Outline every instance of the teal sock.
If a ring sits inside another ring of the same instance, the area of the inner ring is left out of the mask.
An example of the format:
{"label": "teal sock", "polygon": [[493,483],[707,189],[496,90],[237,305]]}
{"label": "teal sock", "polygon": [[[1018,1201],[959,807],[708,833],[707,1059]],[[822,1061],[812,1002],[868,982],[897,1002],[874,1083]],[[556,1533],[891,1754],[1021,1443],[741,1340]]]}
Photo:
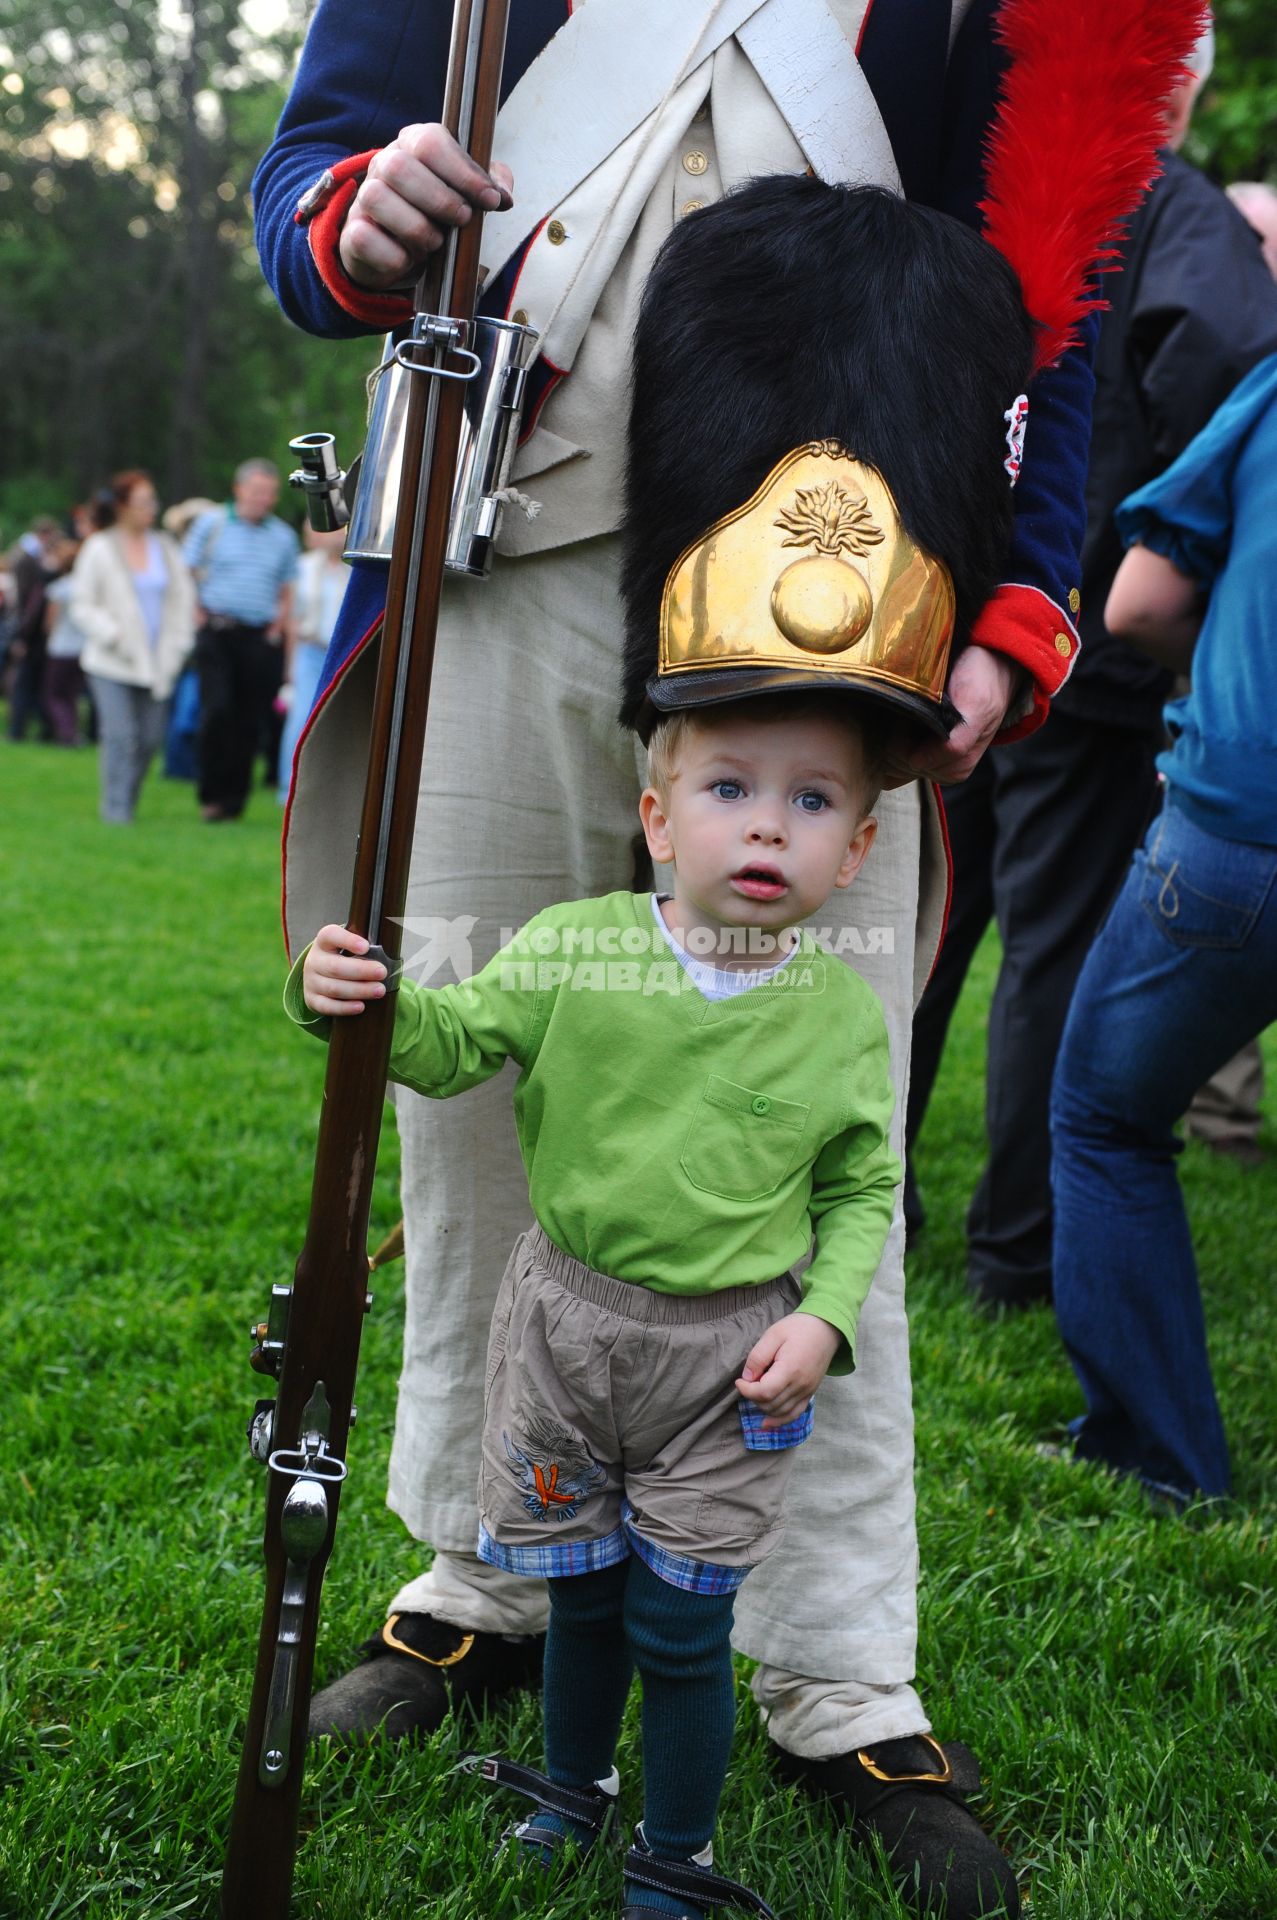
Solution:
{"label": "teal sock", "polygon": [[[730,1642],[734,1596],[686,1592],[662,1580],[637,1557],[632,1561],[625,1599],[626,1632],[641,1679],[645,1810],[643,1826],[647,1846],[658,1859],[688,1863],[710,1845],[730,1755],[734,1730],[735,1704]],[[684,1914],[696,1920],[706,1911],[683,1897],[668,1896],[626,1881],[625,1902],[657,1913]]]}
{"label": "teal sock", "polygon": [[[623,1610],[629,1561],[591,1573],[550,1579],[550,1619],[545,1653],[543,1694],[546,1771],[550,1778],[561,1785],[581,1787],[609,1778],[633,1668],[624,1630]],[[598,1834],[570,1817],[538,1810],[535,1816],[537,1827],[571,1839],[586,1852]],[[540,1849],[543,1864],[550,1865],[553,1848]]]}
{"label": "teal sock", "polygon": [[[684,1894],[672,1895],[642,1885],[627,1877],[623,1883],[625,1903],[659,1915],[675,1916],[677,1920],[707,1920],[712,1909],[700,1905]],[[704,1859],[696,1856],[678,1861],[679,1866],[702,1865],[708,1868],[712,1865],[712,1849],[708,1844],[703,1851]]]}

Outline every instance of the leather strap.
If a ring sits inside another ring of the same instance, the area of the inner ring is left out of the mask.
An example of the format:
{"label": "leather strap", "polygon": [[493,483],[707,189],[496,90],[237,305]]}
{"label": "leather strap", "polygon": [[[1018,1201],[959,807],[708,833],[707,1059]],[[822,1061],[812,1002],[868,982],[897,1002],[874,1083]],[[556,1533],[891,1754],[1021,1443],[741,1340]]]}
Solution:
{"label": "leather strap", "polygon": [[[825,0],[770,0],[737,31],[738,40],[818,177],[831,183],[880,184],[898,193],[901,189],[898,168],[879,108],[854,52],[855,38],[849,39]],[[850,24],[857,29],[869,9],[866,4]]]}
{"label": "leather strap", "polygon": [[686,75],[705,60],[768,0],[644,0],[641,29],[636,31],[634,0],[587,0],[554,35],[508,96],[498,117],[493,151],[499,156],[518,155],[515,207],[485,216],[482,253],[489,280],[502,270],[532,232],[664,102]]}
{"label": "leather strap", "polygon": [[[490,280],[501,271],[522,245],[583,181],[587,179],[724,43],[736,35],[817,172],[826,178],[899,182],[882,120],[848,38],[823,0],[653,0],[645,0],[641,31],[635,31],[633,0],[589,0],[558,30],[512,91],[498,115],[494,149],[499,156],[518,154],[515,207],[484,216],[483,261]],[[870,0],[857,0],[851,24],[857,31],[869,9]],[[864,125],[874,130],[873,152],[862,155]]]}
{"label": "leather strap", "polygon": [[686,1898],[695,1905],[732,1906],[775,1920],[772,1909],[762,1898],[741,1884],[707,1869],[657,1858],[645,1848],[634,1846],[624,1856],[622,1871],[626,1880],[659,1892]]}
{"label": "leather strap", "polygon": [[597,1785],[575,1788],[555,1782],[539,1771],[501,1757],[466,1754],[459,1763],[461,1769],[474,1773],[490,1783],[509,1788],[522,1794],[544,1810],[578,1822],[596,1832],[602,1832],[615,1803],[613,1797]]}

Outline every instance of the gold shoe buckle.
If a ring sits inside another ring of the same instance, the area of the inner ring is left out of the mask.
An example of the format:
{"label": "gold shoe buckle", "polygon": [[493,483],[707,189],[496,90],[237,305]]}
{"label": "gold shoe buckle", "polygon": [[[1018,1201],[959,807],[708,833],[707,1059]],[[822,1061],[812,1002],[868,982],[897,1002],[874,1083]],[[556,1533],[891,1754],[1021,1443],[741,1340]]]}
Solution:
{"label": "gold shoe buckle", "polygon": [[401,1616],[398,1612],[389,1616],[382,1630],[382,1637],[385,1644],[394,1650],[437,1668],[448,1668],[465,1658],[474,1644],[475,1633],[464,1634],[458,1647],[452,1652],[440,1658],[428,1656],[409,1646],[395,1634],[394,1630]]}
{"label": "gold shoe buckle", "polygon": [[923,1782],[946,1784],[952,1780],[952,1766],[942,1747],[930,1734],[923,1733],[916,1736],[935,1752],[941,1764],[941,1771],[900,1774],[888,1773],[875,1764],[862,1749],[858,1754],[859,1762],[866,1772],[875,1779],[886,1783],[905,1782]]}

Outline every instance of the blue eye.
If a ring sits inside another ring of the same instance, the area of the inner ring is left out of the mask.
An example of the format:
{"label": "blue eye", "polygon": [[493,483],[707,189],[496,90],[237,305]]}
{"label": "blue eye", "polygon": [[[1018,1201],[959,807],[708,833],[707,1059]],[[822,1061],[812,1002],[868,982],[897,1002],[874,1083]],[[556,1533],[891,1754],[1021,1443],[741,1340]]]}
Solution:
{"label": "blue eye", "polygon": [[729,801],[739,798],[743,793],[743,789],[739,782],[728,779],[721,779],[711,783],[710,791],[722,800]]}
{"label": "blue eye", "polygon": [[830,804],[827,797],[816,790],[807,790],[798,795],[798,804],[801,809],[813,814],[821,812]]}

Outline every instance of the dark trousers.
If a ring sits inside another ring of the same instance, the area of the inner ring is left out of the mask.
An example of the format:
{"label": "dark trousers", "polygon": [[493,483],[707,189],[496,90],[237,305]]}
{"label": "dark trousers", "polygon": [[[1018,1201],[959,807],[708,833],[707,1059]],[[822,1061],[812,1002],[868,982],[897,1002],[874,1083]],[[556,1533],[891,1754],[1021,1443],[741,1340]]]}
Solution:
{"label": "dark trousers", "polygon": [[54,740],[60,745],[75,746],[80,740],[80,703],[85,691],[85,683],[78,659],[71,657],[46,658],[43,680],[43,702],[51,726]]}
{"label": "dark trousers", "polygon": [[10,705],[8,736],[13,741],[24,740],[31,720],[38,722],[40,740],[48,741],[53,738],[53,729],[44,701],[43,692],[47,639],[42,629],[26,637],[22,654],[17,663],[9,695]]}
{"label": "dark trousers", "polygon": [[216,807],[231,818],[243,812],[251,785],[253,763],[280,679],[281,650],[266,640],[263,628],[240,625],[208,626],[199,631],[196,652],[200,707],[198,798],[202,806]]}
{"label": "dark trousers", "polygon": [[1088,950],[1156,803],[1155,741],[1144,732],[1095,724],[1056,711],[1037,732],[1019,743],[989,751],[966,782],[944,790],[953,862],[953,896],[945,943],[915,1016],[907,1124],[909,1151],[919,1133],[942,1056],[947,1028],[972,958],[991,919],[997,923],[1004,953],[989,1013],[986,1080],[987,1159],[967,1216],[969,1286],[981,1299],[1015,1304],[1050,1294],[1052,1218],[1050,1182],[1049,1101],[1053,1070],[1071,997]]}

